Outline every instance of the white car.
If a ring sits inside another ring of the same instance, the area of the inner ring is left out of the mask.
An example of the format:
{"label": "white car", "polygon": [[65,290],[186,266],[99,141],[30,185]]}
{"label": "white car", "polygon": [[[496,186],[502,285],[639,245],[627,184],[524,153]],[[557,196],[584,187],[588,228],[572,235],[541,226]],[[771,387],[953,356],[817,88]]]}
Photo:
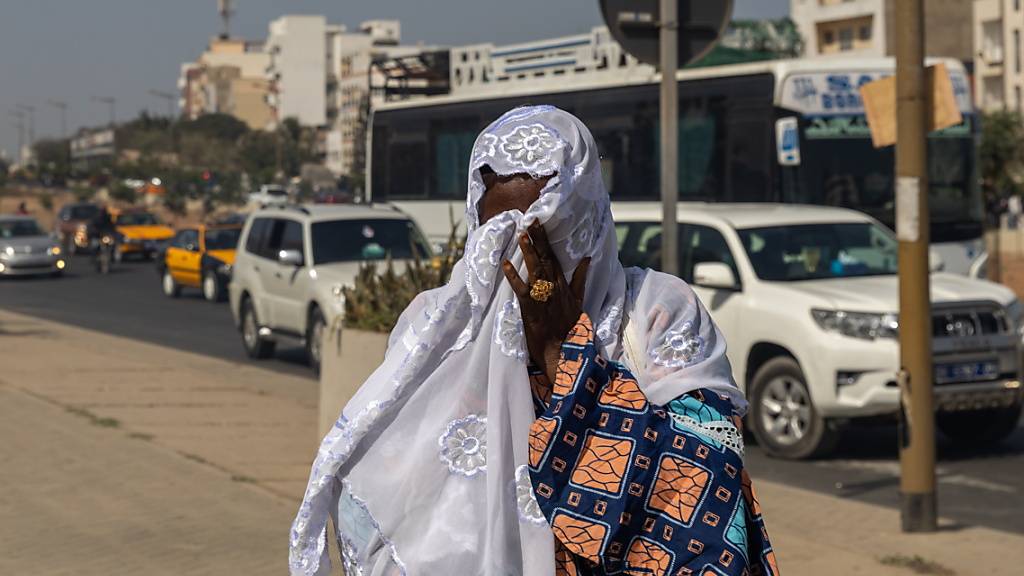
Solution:
{"label": "white car", "polygon": [[417,225],[406,215],[391,208],[347,205],[306,205],[268,208],[251,213],[243,228],[228,290],[231,308],[236,325],[240,329],[244,346],[250,357],[260,359],[271,356],[277,342],[286,339],[302,343],[306,348],[311,366],[318,372],[321,358],[320,346],[323,329],[342,316],[344,311],[342,287],[352,285],[363,263],[383,260],[389,256],[398,264],[412,259],[415,249],[424,260],[430,256],[429,249]]}
{"label": "white car", "polygon": [[[680,273],[703,301],[727,339],[734,377],[749,398],[748,426],[767,453],[786,458],[805,458],[826,453],[835,445],[841,425],[855,418],[898,414],[899,401],[897,242],[889,229],[862,213],[839,208],[771,204],[680,203],[678,210]],[[932,273],[931,280],[935,393],[938,429],[956,441],[993,443],[1012,433],[1021,414],[1021,333],[1024,308],[1009,289],[997,284],[946,273]],[[614,212],[623,264],[660,268],[661,207],[655,204],[618,205]]]}
{"label": "white car", "polygon": [[286,205],[289,201],[289,195],[287,190],[284,186],[269,184],[260,186],[258,191],[249,194],[248,200],[250,204],[262,207],[280,205]]}

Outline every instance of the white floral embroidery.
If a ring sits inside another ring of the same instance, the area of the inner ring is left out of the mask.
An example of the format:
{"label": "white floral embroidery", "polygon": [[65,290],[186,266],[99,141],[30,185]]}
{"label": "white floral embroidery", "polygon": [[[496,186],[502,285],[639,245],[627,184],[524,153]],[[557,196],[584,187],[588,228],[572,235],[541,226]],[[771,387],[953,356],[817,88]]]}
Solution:
{"label": "white floral embroidery", "polygon": [[525,361],[526,355],[524,347],[524,329],[519,306],[516,298],[512,299],[504,303],[498,314],[498,318],[495,324],[494,342],[498,345],[503,354],[521,361]]}
{"label": "white floral embroidery", "polygon": [[485,162],[481,161],[494,157],[496,152],[496,148],[498,141],[498,137],[491,133],[484,133],[478,138],[471,161],[472,167],[477,168]]}
{"label": "white floral embroidery", "polygon": [[579,259],[586,255],[592,250],[594,240],[597,230],[594,223],[596,219],[594,210],[588,210],[583,216],[572,233],[566,247],[569,254],[573,259]]}
{"label": "white floral embroidery", "polygon": [[706,352],[706,342],[702,337],[693,333],[693,323],[687,320],[679,330],[672,330],[667,333],[663,342],[660,346],[651,352],[653,361],[660,366],[676,368],[687,366],[703,360]]}
{"label": "white floral embroidery", "polygon": [[501,137],[500,149],[505,155],[509,161],[528,171],[534,171],[540,166],[549,162],[553,152],[561,146],[561,142],[555,133],[540,124],[530,124],[532,125],[519,126],[510,133]]}
{"label": "white floral embroidery", "polygon": [[447,465],[450,473],[471,477],[478,473],[486,470],[486,418],[475,415],[470,415],[464,418],[454,420],[449,423],[444,433],[439,437],[440,457]]}
{"label": "white floral embroidery", "polygon": [[[494,272],[500,260],[501,255],[504,250],[504,234],[499,234],[496,226],[491,227],[496,229],[482,231],[478,240],[473,248],[469,262],[469,266],[476,277],[476,281],[485,286],[489,286],[494,276]],[[501,224],[494,219],[495,224]]]}
{"label": "white floral embroidery", "polygon": [[515,476],[515,486],[517,509],[521,520],[536,525],[547,525],[547,521],[536,499],[531,479],[529,473],[528,466],[524,464],[517,468]]}

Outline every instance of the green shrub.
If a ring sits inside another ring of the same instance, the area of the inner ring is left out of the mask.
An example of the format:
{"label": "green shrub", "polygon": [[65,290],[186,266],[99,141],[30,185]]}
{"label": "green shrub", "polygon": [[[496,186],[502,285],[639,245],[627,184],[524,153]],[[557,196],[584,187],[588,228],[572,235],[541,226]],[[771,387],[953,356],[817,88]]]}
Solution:
{"label": "green shrub", "polygon": [[412,250],[418,256],[406,266],[406,270],[400,274],[396,272],[394,262],[389,258],[384,261],[383,269],[379,271],[377,263],[369,263],[361,267],[353,286],[342,288],[345,304],[344,326],[361,330],[386,333],[393,329],[401,313],[419,293],[445,285],[449,280],[453,265],[460,256],[464,241],[458,242],[454,225],[444,255],[425,263],[418,255],[418,250]]}

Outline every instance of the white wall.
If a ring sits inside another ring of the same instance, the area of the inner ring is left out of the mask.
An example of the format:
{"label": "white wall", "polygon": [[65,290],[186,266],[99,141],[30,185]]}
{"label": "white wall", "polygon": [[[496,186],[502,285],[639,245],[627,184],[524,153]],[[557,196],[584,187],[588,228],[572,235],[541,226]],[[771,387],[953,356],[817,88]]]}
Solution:
{"label": "white wall", "polygon": [[304,126],[318,127],[326,124],[327,41],[326,37],[327,27],[325,16],[285,16],[271,22],[266,51],[271,55],[269,73],[277,91],[274,103],[279,121],[293,116]]}
{"label": "white wall", "polygon": [[[872,16],[872,44],[870,49],[855,51],[857,55],[886,56],[886,27],[885,0],[850,0],[822,6],[820,0],[790,0],[790,18],[795,22],[805,42],[805,56],[820,55],[816,23],[855,18],[868,15]],[[849,54],[854,52],[844,52]]]}

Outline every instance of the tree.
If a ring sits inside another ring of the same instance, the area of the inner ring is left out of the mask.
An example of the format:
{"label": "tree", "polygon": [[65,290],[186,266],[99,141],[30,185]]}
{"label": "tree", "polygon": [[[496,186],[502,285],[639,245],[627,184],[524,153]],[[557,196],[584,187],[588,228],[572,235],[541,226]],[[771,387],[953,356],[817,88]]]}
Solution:
{"label": "tree", "polygon": [[185,134],[196,134],[217,140],[229,142],[235,142],[250,130],[244,122],[229,114],[217,113],[211,113],[200,116],[194,120],[185,121],[180,123],[180,130]]}
{"label": "tree", "polygon": [[982,134],[979,157],[982,187],[986,196],[990,201],[1001,199],[1021,193],[1021,183],[1024,178],[1024,118],[1020,113],[1012,111],[999,111],[982,114]]}
{"label": "tree", "polygon": [[33,149],[39,174],[42,178],[62,181],[66,179],[70,171],[70,150],[69,141],[64,139],[44,139],[36,142]]}

